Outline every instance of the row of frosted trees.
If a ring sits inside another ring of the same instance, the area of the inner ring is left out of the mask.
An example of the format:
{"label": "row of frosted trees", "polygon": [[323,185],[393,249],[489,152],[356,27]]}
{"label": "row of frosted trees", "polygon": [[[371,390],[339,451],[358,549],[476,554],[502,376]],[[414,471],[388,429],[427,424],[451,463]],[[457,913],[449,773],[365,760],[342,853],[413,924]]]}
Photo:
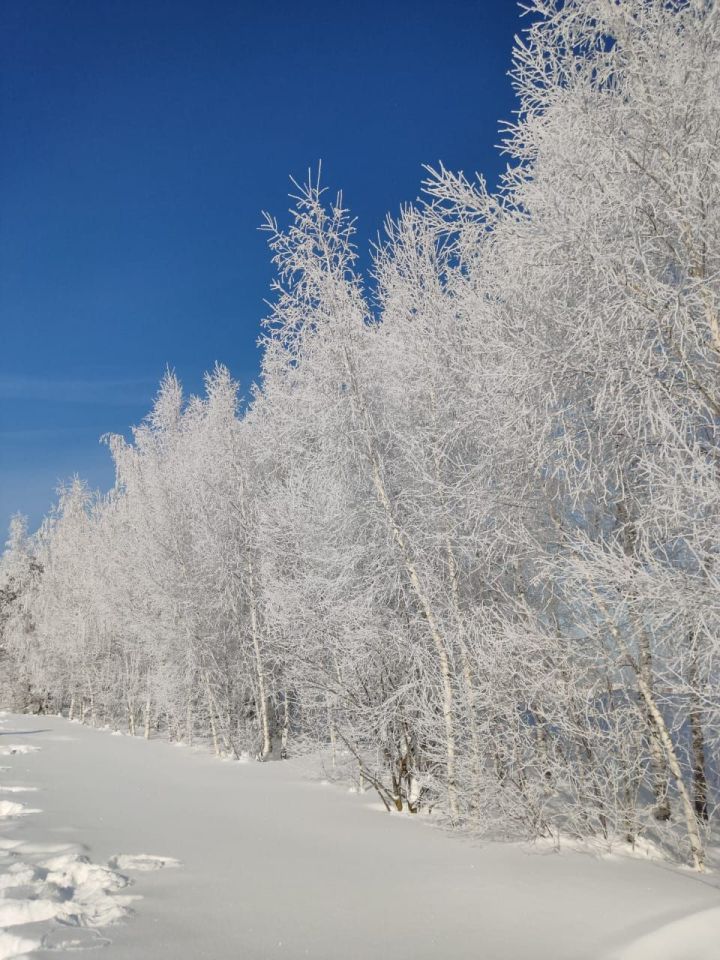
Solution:
{"label": "row of frosted trees", "polygon": [[443,168],[428,173],[425,202],[403,210],[375,251],[371,294],[357,275],[352,220],[312,182],[299,189],[288,228],[265,222],[278,276],[273,307],[264,329],[261,385],[240,412],[236,385],[222,367],[207,376],[205,397],[185,400],[174,376],[165,377],[153,410],[131,439],[108,438],[118,477],[108,496],[92,495],[75,480],[33,538],[14,521],[2,578],[3,678],[8,702],[180,739],[209,738],[218,753],[276,756],[322,744],[392,809],[441,809],[452,821],[511,835],[550,836],[558,832],[633,842],[645,832],[679,844],[698,869],[715,812],[720,738],[720,16],[714,3],[661,0],[535,0],[528,30],[515,46],[513,75],[520,111],[504,135],[509,168],[497,192]]}

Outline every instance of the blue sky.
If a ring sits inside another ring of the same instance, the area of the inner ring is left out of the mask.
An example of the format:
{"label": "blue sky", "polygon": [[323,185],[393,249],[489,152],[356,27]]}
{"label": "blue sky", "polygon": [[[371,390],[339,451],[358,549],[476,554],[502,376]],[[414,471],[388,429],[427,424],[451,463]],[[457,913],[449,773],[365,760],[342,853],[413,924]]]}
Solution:
{"label": "blue sky", "polygon": [[221,360],[245,386],[258,374],[257,336],[272,273],[264,238],[257,230],[263,208],[281,216],[287,209],[288,175],[300,177],[321,158],[326,185],[343,189],[346,203],[357,216],[361,245],[376,235],[385,214],[418,195],[423,163],[442,161],[450,168],[484,172],[492,182],[505,164],[496,149],[499,121],[510,116],[515,104],[507,74],[513,35],[523,26],[514,0],[447,0],[443,3],[308,0],[304,3],[191,0],[1,0],[0,5],[0,277],[0,525],[19,509],[36,525],[51,504],[57,482],[77,472],[95,486],[110,487],[113,477],[108,451],[97,442],[103,432],[123,432],[143,418],[166,366],[174,368],[190,392],[200,390],[203,371]]}

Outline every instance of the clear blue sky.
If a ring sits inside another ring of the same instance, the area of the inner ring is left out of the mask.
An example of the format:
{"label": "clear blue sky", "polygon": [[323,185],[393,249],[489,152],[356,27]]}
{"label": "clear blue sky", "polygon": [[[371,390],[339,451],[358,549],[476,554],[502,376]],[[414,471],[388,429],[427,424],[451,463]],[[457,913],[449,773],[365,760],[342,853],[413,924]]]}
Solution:
{"label": "clear blue sky", "polygon": [[305,2],[197,0],[1,0],[0,17],[0,525],[19,509],[36,525],[51,503],[58,481],[77,472],[95,486],[110,487],[113,477],[108,451],[97,442],[102,432],[125,432],[144,417],[165,367],[173,367],[191,392],[200,390],[202,373],[219,359],[246,385],[258,374],[257,336],[272,273],[263,236],[257,230],[262,208],[281,215],[287,210],[288,175],[300,177],[321,158],[326,185],[343,189],[346,202],[358,217],[361,244],[375,236],[385,214],[418,195],[423,163],[441,160],[450,168],[484,172],[492,182],[505,163],[496,151],[499,121],[510,116],[515,104],[507,74],[513,35],[523,26],[514,0],[402,0],[309,0]]}

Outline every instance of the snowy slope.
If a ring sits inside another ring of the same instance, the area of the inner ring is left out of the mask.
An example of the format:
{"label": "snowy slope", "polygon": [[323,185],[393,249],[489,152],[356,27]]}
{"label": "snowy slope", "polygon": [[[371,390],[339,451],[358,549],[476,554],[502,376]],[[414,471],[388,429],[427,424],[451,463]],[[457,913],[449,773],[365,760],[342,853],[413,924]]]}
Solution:
{"label": "snowy slope", "polygon": [[717,960],[720,955],[720,907],[714,907],[673,921],[639,937],[614,954],[611,960]]}
{"label": "snowy slope", "polygon": [[0,923],[9,923],[0,944],[0,959],[13,957],[45,938],[45,946],[56,950],[73,942],[87,957],[104,956],[109,960],[251,960],[270,957],[357,958],[519,960],[714,960],[720,953],[707,953],[708,933],[719,927],[720,892],[712,883],[669,868],[632,860],[603,861],[577,853],[530,852],[513,845],[473,843],[413,820],[379,813],[370,794],[363,798],[306,778],[303,765],[294,762],[266,764],[218,762],[202,751],[96,731],[56,718],[5,717],[0,731],[0,795],[6,814],[0,821]]}

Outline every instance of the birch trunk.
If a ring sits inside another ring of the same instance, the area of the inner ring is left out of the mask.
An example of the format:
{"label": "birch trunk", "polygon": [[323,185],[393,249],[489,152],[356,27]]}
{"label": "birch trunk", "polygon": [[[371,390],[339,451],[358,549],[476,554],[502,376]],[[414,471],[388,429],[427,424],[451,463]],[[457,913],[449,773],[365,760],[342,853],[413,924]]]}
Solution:
{"label": "birch trunk", "polygon": [[461,661],[461,671],[470,730],[472,770],[476,786],[480,781],[481,764],[480,759],[480,744],[476,716],[476,698],[467,646],[465,639],[460,601],[458,568],[447,527],[447,510],[442,479],[440,456],[438,450],[438,436],[437,397],[435,389],[431,384],[430,395],[434,429],[435,435],[432,442],[432,453],[436,482],[442,513],[444,528],[444,543],[450,581],[452,604],[456,625]]}
{"label": "birch trunk", "polygon": [[451,667],[448,651],[430,600],[422,584],[415,565],[406,535],[396,518],[381,472],[379,455],[372,438],[370,419],[362,399],[349,355],[346,348],[344,354],[346,370],[353,389],[353,395],[363,422],[366,448],[371,467],[372,482],[378,501],[382,508],[395,541],[399,548],[405,570],[428,627],[437,658],[441,679],[443,694],[442,708],[445,737],[448,808],[453,821],[458,818],[457,786],[456,781],[456,754],[454,704]]}
{"label": "birch trunk", "polygon": [[700,872],[704,871],[704,852],[694,808],[683,777],[682,771],[670,733],[655,699],[652,687],[646,681],[641,664],[635,663],[625,642],[612,619],[606,606],[592,586],[589,586],[599,607],[606,619],[606,623],[618,647],[619,651],[635,671],[639,692],[644,702],[649,720],[653,725],[678,792],[685,822],[694,867]]}
{"label": "birch trunk", "polygon": [[151,711],[151,701],[149,697],[146,701],[144,715],[144,737],[147,741],[150,737]]}
{"label": "birch trunk", "polygon": [[[660,733],[654,720],[652,714],[648,713],[648,723],[650,732],[649,743],[651,755],[651,775],[653,779],[653,791],[655,798],[655,808],[653,813],[656,820],[665,821],[670,819],[671,813],[667,785],[667,767]],[[645,685],[652,695],[653,688],[652,661],[649,640],[645,631],[641,629],[639,641],[639,671]]]}
{"label": "birch trunk", "polygon": [[261,725],[262,745],[260,758],[264,760],[271,754],[272,748],[266,679],[261,653],[257,595],[255,581],[255,570],[250,543],[251,530],[245,503],[245,485],[241,474],[239,481],[240,514],[245,530],[246,556],[248,583],[248,598],[250,610],[251,634],[258,692],[257,705]]}
{"label": "birch trunk", "polygon": [[288,754],[287,752],[290,724],[290,717],[288,691],[286,690],[283,697],[283,720],[281,736],[281,759],[287,759]]}
{"label": "birch trunk", "polygon": [[262,743],[262,760],[269,756],[272,750],[266,686],[264,669],[261,654],[255,588],[254,571],[253,561],[248,547],[248,554],[247,558],[250,607],[251,633],[253,646],[258,688],[258,708],[261,721]]}
{"label": "birch trunk", "polygon": [[329,695],[326,699],[327,718],[331,747],[331,752],[332,766],[333,772],[336,768],[336,733],[331,704],[330,704]]}
{"label": "birch trunk", "polygon": [[214,699],[212,695],[208,674],[205,672],[204,677],[208,704],[211,732],[215,756],[219,757],[221,753],[219,745],[216,722],[214,712]]}
{"label": "birch trunk", "polygon": [[[664,751],[659,732],[649,713],[648,722],[652,785],[655,801],[654,817],[659,821],[670,820],[671,812],[668,791],[668,774]],[[650,640],[644,626],[631,611],[630,615],[633,620],[638,637],[639,655],[639,670],[648,689],[652,693],[653,685],[652,654]],[[624,500],[620,500],[617,505],[617,515],[623,529],[624,551],[627,557],[637,564],[637,537],[635,525],[631,519],[628,507]]]}
{"label": "birch trunk", "polygon": [[648,711],[656,726],[658,734],[666,754],[668,765],[677,787],[685,819],[694,867],[699,871],[704,871],[704,853],[694,809],[683,778],[682,772],[672,740],[662,715],[654,699],[651,689],[647,687],[642,676],[638,675],[638,683],[641,694],[645,700]]}
{"label": "birch trunk", "polygon": [[689,716],[691,740],[694,810],[699,821],[707,822],[709,818],[705,746],[703,727],[702,709],[698,687],[699,678],[698,674],[697,663],[694,659],[689,672],[690,687],[691,685]]}
{"label": "birch trunk", "polygon": [[701,714],[699,704],[693,694],[693,704],[690,711],[690,718],[692,746],[694,808],[698,819],[705,822],[709,820],[708,801],[708,788],[705,767],[705,750]]}

